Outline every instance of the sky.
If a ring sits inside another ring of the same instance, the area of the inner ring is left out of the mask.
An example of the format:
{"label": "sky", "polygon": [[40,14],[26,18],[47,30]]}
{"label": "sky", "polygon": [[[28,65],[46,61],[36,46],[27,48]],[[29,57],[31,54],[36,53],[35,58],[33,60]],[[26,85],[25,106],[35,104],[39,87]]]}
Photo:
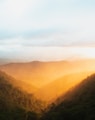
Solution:
{"label": "sky", "polygon": [[[29,60],[27,61],[36,60],[56,60],[72,58],[76,58],[79,56],[84,57],[82,56],[94,56],[94,52],[93,55],[92,54],[92,50],[94,50],[95,42],[95,0],[0,0],[0,57],[1,59],[24,60]],[[87,55],[87,54],[88,49],[90,51],[89,55]]]}

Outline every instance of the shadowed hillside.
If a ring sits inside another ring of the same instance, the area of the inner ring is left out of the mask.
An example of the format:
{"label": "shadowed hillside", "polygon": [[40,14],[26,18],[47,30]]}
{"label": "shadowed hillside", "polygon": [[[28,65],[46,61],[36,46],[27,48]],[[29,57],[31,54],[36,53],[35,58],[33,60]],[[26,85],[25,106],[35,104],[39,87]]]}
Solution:
{"label": "shadowed hillside", "polygon": [[35,98],[30,94],[28,94],[25,92],[24,92],[18,88],[13,86],[11,82],[12,80],[12,78],[4,73],[0,71],[0,120],[32,120],[30,119],[35,120],[37,119],[37,115],[40,114],[43,108],[43,104]]}
{"label": "shadowed hillside", "polygon": [[[28,93],[33,93],[37,91],[37,88],[31,84],[30,86],[30,84],[25,82],[22,80],[13,79],[15,78],[10,76],[10,74],[9,77],[8,82],[9,82],[15,87],[17,87],[22,90]],[[8,74],[7,74],[6,79],[8,75]],[[4,73],[3,72],[3,74],[4,74]]]}
{"label": "shadowed hillside", "polygon": [[[53,105],[52,106],[48,112],[46,112],[42,119],[43,120],[95,120],[95,74],[91,76],[84,80],[78,85],[70,91],[68,92],[67,93],[65,96],[58,99],[56,105],[51,104]],[[58,101],[59,99],[61,102]]]}

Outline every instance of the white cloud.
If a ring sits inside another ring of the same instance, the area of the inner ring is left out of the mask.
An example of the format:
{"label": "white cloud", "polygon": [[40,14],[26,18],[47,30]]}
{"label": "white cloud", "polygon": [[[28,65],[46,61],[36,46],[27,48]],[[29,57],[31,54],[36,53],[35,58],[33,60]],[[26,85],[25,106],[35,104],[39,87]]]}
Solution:
{"label": "white cloud", "polygon": [[82,48],[78,47],[28,47],[30,46],[26,47],[18,46],[14,45],[16,46],[0,46],[0,53],[3,53],[4,58],[8,59],[12,59],[14,61],[30,61],[34,60],[43,61],[48,61],[63,60],[71,60],[86,58],[95,58],[95,48],[87,47],[80,47]]}
{"label": "white cloud", "polygon": [[[88,21],[89,16],[90,18],[91,11],[90,13],[85,11],[84,12],[82,8],[77,9],[75,6],[72,6],[77,4],[74,3],[78,3],[80,0],[72,0],[36,0],[4,0],[0,5],[0,21],[2,24],[0,25],[1,29],[2,27],[8,30],[12,30],[23,31],[23,29],[26,30],[32,30],[43,29],[60,28],[64,29],[64,27],[68,28],[78,27],[76,28],[81,27],[84,25],[86,26],[87,24],[87,22],[83,20],[85,16],[85,13],[87,13],[86,20]],[[95,20],[94,18],[93,22]],[[75,10],[74,8],[75,7]],[[93,14],[92,15],[93,17]],[[94,16],[95,18],[95,15]],[[82,23],[84,24],[81,24]]]}
{"label": "white cloud", "polygon": [[[95,8],[94,3],[93,5],[94,0],[89,0],[86,2],[81,1],[83,0],[4,0],[0,2],[0,52],[4,53],[7,57],[7,50],[10,54],[10,55],[15,57],[14,55],[18,56],[23,55],[21,56],[28,58],[29,56],[27,55],[32,54],[32,59],[40,59],[40,55],[43,59],[45,58],[50,59],[50,56],[53,60],[53,58],[58,59],[60,58],[60,56],[65,56],[63,48],[58,48],[56,47],[67,45],[74,45],[78,46],[79,45],[77,44],[86,46],[94,44],[95,46]],[[51,57],[56,51],[59,58],[56,58],[56,56]],[[50,55],[47,55],[43,53],[44,49],[47,54],[48,54],[48,50]],[[7,37],[6,32],[9,36],[13,36],[7,38]],[[60,51],[63,50],[62,54],[61,55]],[[28,32],[30,36],[28,38]],[[51,46],[47,48],[46,46]],[[6,36],[5,38],[2,37]],[[51,47],[56,46],[53,48]]]}
{"label": "white cloud", "polygon": [[6,0],[4,1],[0,4],[0,23],[2,23],[0,26],[2,26],[4,30],[4,28],[5,28],[9,30],[11,29],[16,30],[20,31],[18,30],[21,29],[22,31],[23,27],[23,26],[27,26],[28,19],[27,18],[27,14],[34,14],[35,10],[36,9],[42,4],[43,0]]}

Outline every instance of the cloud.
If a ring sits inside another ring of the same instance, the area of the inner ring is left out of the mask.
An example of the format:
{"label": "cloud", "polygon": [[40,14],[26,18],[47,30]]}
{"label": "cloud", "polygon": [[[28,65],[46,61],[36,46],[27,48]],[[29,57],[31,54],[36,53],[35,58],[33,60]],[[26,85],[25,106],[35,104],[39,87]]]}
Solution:
{"label": "cloud", "polygon": [[43,61],[49,61],[64,60],[73,60],[77,59],[90,58],[95,58],[95,48],[89,47],[80,47],[82,48],[78,47],[32,47],[22,46],[24,47],[20,46],[9,46],[3,47],[5,46],[0,46],[0,54],[2,57],[0,58],[8,59],[15,62],[20,61],[26,62],[27,61],[36,61],[34,60]]}
{"label": "cloud", "polygon": [[27,34],[26,37],[21,37],[23,36],[19,37],[18,36],[14,37],[10,37],[5,39],[1,39],[0,42],[0,46],[6,47],[11,46],[15,47],[16,45],[16,47],[19,46],[26,47],[24,46],[29,47],[33,47],[33,46],[37,47],[41,46],[39,47],[44,47],[46,46],[51,47],[55,46],[55,47],[59,46],[57,47],[72,46],[95,46],[95,38],[94,31],[92,31],[94,32],[90,31],[84,29],[83,31],[79,30],[78,31],[72,30],[74,31],[68,31],[68,30],[64,32],[64,31],[59,32],[57,31],[50,33],[45,32],[47,33],[45,33],[31,36],[31,35],[27,37]]}
{"label": "cloud", "polygon": [[[63,55],[64,56],[66,55],[62,54],[66,51],[61,49],[61,50],[57,50],[59,49],[66,46],[90,46],[95,45],[95,15],[95,0],[90,0],[86,1],[80,0],[1,0],[0,3],[0,55],[3,56],[10,56],[10,57],[14,56],[15,59],[19,57],[21,59],[20,55],[23,55],[22,58],[26,58],[30,57],[26,55],[33,54],[32,59],[37,59],[44,56],[44,58],[50,59],[51,56],[57,51],[57,55],[61,53],[59,52],[62,50],[64,52],[59,56]],[[45,54],[43,53],[44,49],[47,54],[48,54],[49,51],[50,56]],[[56,59],[56,56],[53,57]]]}
{"label": "cloud", "polygon": [[[47,29],[66,29],[77,28],[81,27],[85,25],[86,27],[87,23],[86,21],[84,21],[86,15],[87,20],[88,22],[88,18],[90,18],[92,11],[94,14],[95,8],[93,12],[93,10],[89,10],[87,4],[86,7],[81,5],[80,7],[80,3],[82,4],[84,3],[80,2],[82,0],[54,0],[56,1],[52,0],[4,0],[4,2],[1,2],[0,7],[0,24],[0,28],[4,30],[12,32],[19,33],[21,34],[22,32],[29,31],[43,30],[43,31]],[[79,7],[78,5],[79,3]],[[93,17],[93,14],[92,15]],[[94,16],[95,18],[95,15]],[[84,24],[81,24],[82,23]]]}

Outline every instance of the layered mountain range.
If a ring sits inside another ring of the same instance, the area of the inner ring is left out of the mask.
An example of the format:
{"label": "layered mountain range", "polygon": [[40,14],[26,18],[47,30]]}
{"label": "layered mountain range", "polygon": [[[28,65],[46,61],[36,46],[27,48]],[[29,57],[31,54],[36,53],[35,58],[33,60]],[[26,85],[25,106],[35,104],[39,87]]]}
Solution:
{"label": "layered mountain range", "polygon": [[[91,75],[91,74],[95,73],[95,60],[83,60],[79,61],[73,61],[69,62],[65,61],[53,62],[41,62],[37,61],[28,63],[13,63],[2,65],[0,67],[0,116],[0,120],[53,120],[72,120],[70,119],[77,120],[94,120],[94,85],[95,75]],[[90,113],[89,115],[86,113]]]}

